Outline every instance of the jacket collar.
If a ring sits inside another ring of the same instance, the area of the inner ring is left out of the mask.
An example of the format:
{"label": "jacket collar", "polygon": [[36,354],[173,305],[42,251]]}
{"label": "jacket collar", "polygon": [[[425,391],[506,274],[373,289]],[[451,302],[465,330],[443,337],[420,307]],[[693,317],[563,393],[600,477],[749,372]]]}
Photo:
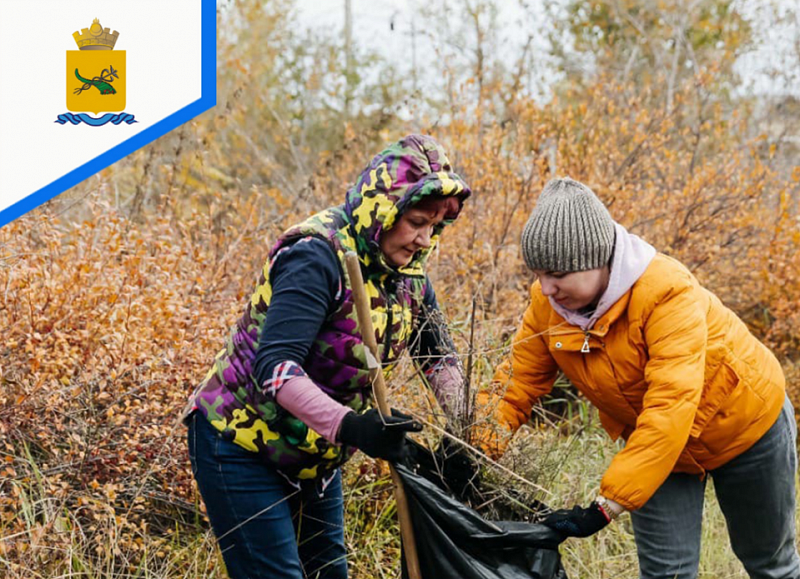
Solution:
{"label": "jacket collar", "polygon": [[593,349],[599,347],[601,342],[608,333],[612,325],[624,315],[627,309],[632,293],[632,289],[626,292],[613,306],[599,318],[591,329],[585,330],[577,326],[572,325],[555,310],[551,309],[548,334],[549,350],[554,351],[573,352],[578,351],[589,352]]}

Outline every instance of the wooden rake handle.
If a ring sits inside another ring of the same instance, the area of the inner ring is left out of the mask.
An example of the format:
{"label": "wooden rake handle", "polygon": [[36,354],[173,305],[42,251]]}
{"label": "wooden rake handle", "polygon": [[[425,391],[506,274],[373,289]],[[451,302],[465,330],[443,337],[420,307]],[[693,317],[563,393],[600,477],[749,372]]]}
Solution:
{"label": "wooden rake handle", "polygon": [[[359,327],[362,339],[376,361],[380,359],[371,316],[371,308],[362,277],[360,265],[357,254],[351,251],[346,254],[345,258],[348,275],[356,309]],[[393,483],[401,535],[409,577],[411,579],[421,579],[421,574],[411,518],[407,499],[402,482],[395,468],[390,463],[390,470]],[[386,390],[383,373],[380,367],[370,367],[374,395],[381,413],[385,416],[390,416],[390,410],[386,396]]]}

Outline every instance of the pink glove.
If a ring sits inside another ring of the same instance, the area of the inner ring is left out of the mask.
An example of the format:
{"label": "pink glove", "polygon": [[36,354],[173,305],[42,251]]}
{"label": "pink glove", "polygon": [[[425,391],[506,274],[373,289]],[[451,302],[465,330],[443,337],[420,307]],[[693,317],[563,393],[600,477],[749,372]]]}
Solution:
{"label": "pink glove", "polygon": [[446,414],[457,419],[462,417],[462,413],[468,415],[468,410],[464,402],[464,377],[460,365],[450,363],[446,359],[441,361],[425,373],[427,379],[439,405]]}

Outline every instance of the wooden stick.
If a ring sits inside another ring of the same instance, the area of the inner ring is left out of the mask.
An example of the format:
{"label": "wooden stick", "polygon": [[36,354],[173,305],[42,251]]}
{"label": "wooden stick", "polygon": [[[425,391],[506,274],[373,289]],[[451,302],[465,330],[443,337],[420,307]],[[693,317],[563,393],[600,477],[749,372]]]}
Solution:
{"label": "wooden stick", "polygon": [[460,425],[459,432],[460,437],[470,443],[471,437],[470,427],[472,422],[472,410],[474,406],[470,397],[473,366],[474,342],[475,316],[477,299],[473,296],[472,303],[470,329],[469,346],[466,373],[463,388],[462,408],[459,409],[464,422]]}
{"label": "wooden stick", "polygon": [[[371,308],[362,277],[360,265],[356,252],[348,252],[345,257],[349,279],[357,314],[359,327],[365,345],[376,361],[380,359],[371,316]],[[405,554],[406,565],[410,579],[421,579],[421,574],[411,518],[407,498],[400,477],[394,467],[390,463],[390,471],[393,482],[401,536]],[[390,416],[390,409],[387,402],[383,372],[378,363],[376,367],[370,367],[374,396],[380,411],[384,416]]]}

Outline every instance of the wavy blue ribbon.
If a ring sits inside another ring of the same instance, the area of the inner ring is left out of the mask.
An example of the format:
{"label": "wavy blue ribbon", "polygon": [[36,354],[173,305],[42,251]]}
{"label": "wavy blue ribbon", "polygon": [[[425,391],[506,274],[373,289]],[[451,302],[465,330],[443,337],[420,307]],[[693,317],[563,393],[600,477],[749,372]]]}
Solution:
{"label": "wavy blue ribbon", "polygon": [[84,113],[77,114],[77,115],[68,112],[59,115],[55,122],[63,125],[69,122],[76,126],[82,122],[92,126],[101,126],[110,122],[118,126],[123,122],[130,124],[137,122],[133,115],[124,112],[118,114],[108,113],[100,117],[96,118]]}

